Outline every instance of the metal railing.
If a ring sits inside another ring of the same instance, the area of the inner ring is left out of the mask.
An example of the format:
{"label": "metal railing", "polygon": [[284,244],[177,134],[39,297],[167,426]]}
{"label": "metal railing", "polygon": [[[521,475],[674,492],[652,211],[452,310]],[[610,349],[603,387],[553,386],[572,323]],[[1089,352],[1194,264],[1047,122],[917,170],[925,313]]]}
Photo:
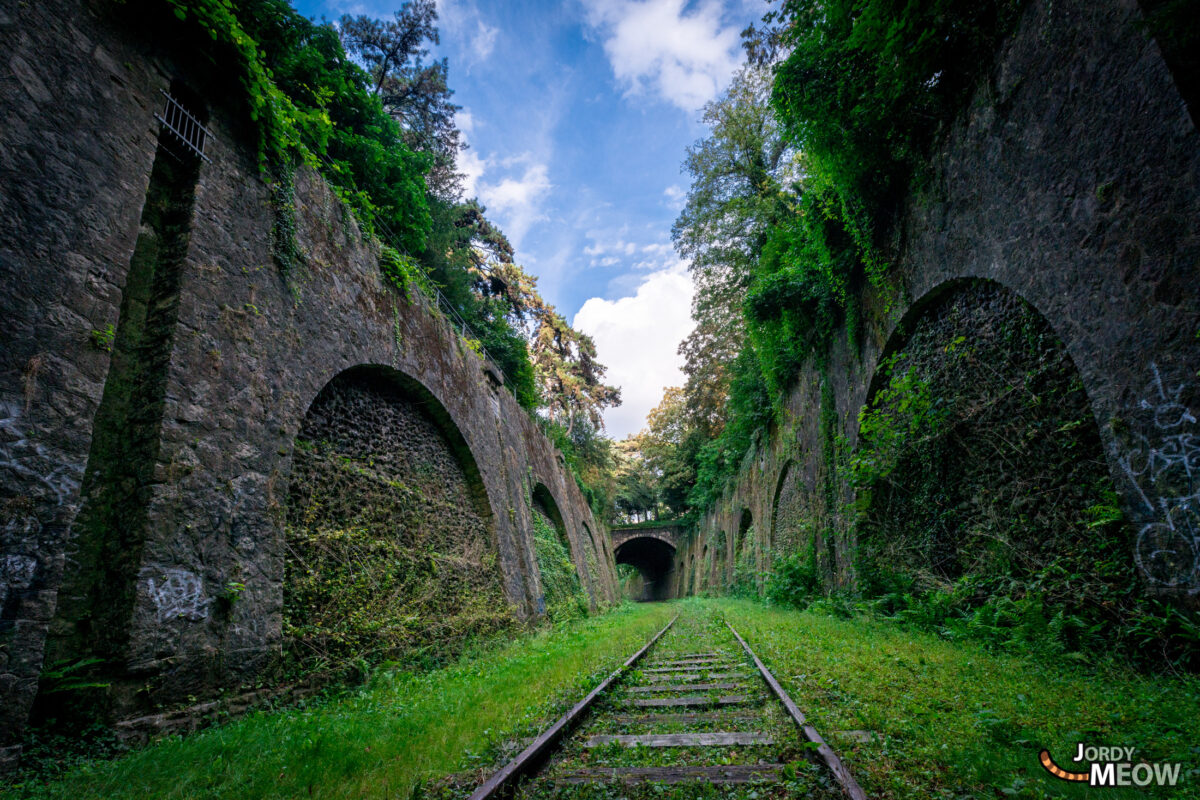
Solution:
{"label": "metal railing", "polygon": [[154,115],[166,131],[170,132],[180,144],[205,161],[211,163],[211,159],[204,153],[205,139],[213,134],[189,111],[174,97],[168,91],[159,89],[166,99],[166,104],[162,113]]}

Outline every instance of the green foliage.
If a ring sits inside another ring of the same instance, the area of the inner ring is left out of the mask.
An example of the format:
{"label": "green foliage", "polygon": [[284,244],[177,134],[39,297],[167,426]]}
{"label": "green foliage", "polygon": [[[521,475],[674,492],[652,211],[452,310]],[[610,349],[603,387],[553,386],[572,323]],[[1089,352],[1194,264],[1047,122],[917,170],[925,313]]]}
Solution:
{"label": "green foliage", "polygon": [[503,313],[495,311],[491,313],[481,313],[472,324],[473,331],[481,337],[480,342],[487,354],[504,373],[506,385],[524,409],[531,411],[539,407],[543,402],[538,392],[534,366],[532,362],[526,340]]}
{"label": "green foliage", "polygon": [[18,774],[11,785],[0,781],[0,792],[7,798],[90,800],[193,800],[197,798],[246,798],[351,797],[378,800],[414,797],[414,786],[435,784],[456,773],[474,776],[497,769],[513,754],[505,745],[538,734],[619,665],[676,613],[664,604],[626,604],[606,614],[527,632],[514,631],[482,641],[440,669],[425,671],[385,668],[375,671],[369,684],[282,710],[269,708],[183,738],[171,737],[112,761],[68,756],[69,740],[39,742],[38,751],[66,762],[69,772],[50,784],[36,774]]}
{"label": "green foliage", "polygon": [[289,164],[279,164],[272,169],[273,175],[269,187],[274,215],[271,233],[271,248],[276,265],[283,276],[288,277],[296,275],[298,269],[303,263],[303,255],[297,238],[297,228],[295,203],[294,170]]}
{"label": "green foliage", "polygon": [[[386,660],[411,665],[430,666],[454,657],[474,640],[512,626],[516,618],[503,593],[497,556],[491,547],[487,524],[468,500],[470,489],[454,467],[452,454],[433,448],[406,450],[383,438],[395,432],[383,427],[368,442],[297,438],[286,516],[283,628],[285,654],[291,671],[342,673]],[[418,411],[392,405],[390,419],[420,433]],[[360,402],[380,397],[363,391],[346,395]],[[376,457],[387,442],[388,458]],[[424,430],[434,435],[431,421]],[[326,436],[327,428],[312,429]]]}
{"label": "green foliage", "polygon": [[1064,347],[1038,313],[1012,294],[987,283],[969,286],[918,322],[904,347],[883,366],[887,383],[860,414],[859,444],[841,476],[857,490],[857,566],[862,590],[886,616],[954,638],[970,637],[990,644],[1056,654],[1119,652],[1149,664],[1167,662],[1186,669],[1200,666],[1194,639],[1200,623],[1194,614],[1175,612],[1145,596],[1132,562],[1129,530],[1119,509],[1088,400]]}
{"label": "green foliage", "polygon": [[547,616],[555,624],[588,615],[589,604],[571,555],[565,536],[558,531],[552,521],[535,506],[533,515],[535,552],[541,577]]}
{"label": "green foliage", "polygon": [[[272,237],[274,256],[282,274],[293,275],[304,259],[296,237],[293,177],[296,166],[303,163],[319,171],[333,191],[352,209],[365,235],[386,241],[380,265],[386,279],[405,293],[415,284],[428,291],[436,287],[471,330],[462,333],[496,361],[519,404],[530,410],[560,401],[566,392],[540,394],[523,325],[527,299],[517,291],[493,292],[502,282],[493,266],[506,264],[513,273],[512,249],[502,234],[483,217],[484,209],[474,200],[463,201],[452,163],[459,146],[445,60],[424,64],[425,42],[437,43],[436,8],[432,2],[405,3],[393,23],[363,17],[342,19],[342,35],[331,24],[317,24],[301,16],[284,0],[127,0],[164,35],[194,49],[214,65],[214,75],[238,81],[241,99],[256,134],[259,165],[270,187],[275,216]],[[349,46],[370,71],[346,53]],[[604,372],[592,359],[590,369]]]}
{"label": "green foliage", "polygon": [[869,497],[869,489],[890,474],[900,462],[903,453],[910,448],[916,448],[942,431],[948,415],[941,398],[935,396],[930,381],[912,367],[905,367],[900,353],[886,360],[879,368],[889,383],[876,394],[871,405],[862,407],[859,416],[859,436],[863,443],[850,458],[849,480],[864,498]]}
{"label": "green foliage", "polygon": [[[878,249],[879,238],[910,186],[911,179],[922,174],[929,151],[984,72],[990,67],[1001,38],[1012,28],[1020,9],[1020,0],[917,0],[786,0],[778,13],[787,57],[777,68],[772,104],[787,138],[805,153],[808,197],[801,215],[810,242],[828,259],[820,267],[826,287],[835,295],[845,290],[846,269],[855,261],[877,280],[887,264]],[[839,263],[840,257],[849,252],[853,258]]]}
{"label": "green foliage", "polygon": [[845,326],[852,347],[857,347],[857,297],[866,282],[880,284],[892,258],[884,242],[900,204],[924,171],[928,154],[991,63],[997,46],[1017,18],[1020,0],[923,0],[914,3],[891,0],[787,0],[767,16],[788,55],[777,67],[771,103],[787,146],[802,154],[792,191],[766,231],[760,257],[752,263],[745,299],[746,331],[754,347],[763,379],[773,397],[784,397],[803,362],[813,357],[820,363],[838,326]]}
{"label": "green foliage", "polygon": [[114,326],[110,323],[103,330],[97,329],[92,329],[89,334],[89,341],[94,349],[104,352],[111,352],[115,341],[116,333]]}
{"label": "green foliage", "polygon": [[723,428],[732,365],[744,342],[742,298],[773,225],[784,215],[791,198],[788,182],[795,167],[794,152],[782,138],[768,102],[773,74],[762,64],[749,64],[736,74],[724,95],[705,106],[703,119],[712,132],[689,148],[683,168],[693,177],[686,202],[672,228],[672,238],[679,254],[688,261],[696,288],[691,311],[697,325],[679,346],[687,379],[684,389],[685,405],[694,427],[706,439]]}
{"label": "green foliage", "polygon": [[98,682],[91,678],[91,668],[104,663],[100,658],[91,657],[69,661],[61,661],[46,666],[41,672],[39,690],[39,694],[52,694],[66,692],[77,692],[82,690],[107,688],[110,684],[106,682]]}
{"label": "green foliage", "polygon": [[759,595],[759,572],[757,566],[754,539],[755,535],[753,525],[739,536],[734,554],[733,577],[728,592],[730,596],[753,599],[757,599]]}
{"label": "green foliage", "polygon": [[692,514],[696,515],[719,499],[727,481],[736,473],[744,456],[772,420],[773,399],[755,360],[755,351],[748,347],[739,354],[733,365],[726,425],[717,437],[700,448],[696,458],[696,482],[689,496]]}
{"label": "green foliage", "polygon": [[806,552],[798,552],[776,558],[767,577],[765,593],[769,604],[803,609],[816,597],[822,594],[816,561],[815,548],[811,548]]}
{"label": "green foliage", "polygon": [[291,124],[291,144],[285,153],[275,146],[268,162],[284,164],[305,160],[318,169],[344,201],[351,206],[368,236],[380,228],[390,232],[391,243],[409,253],[421,252],[431,224],[425,193],[425,174],[433,161],[427,154],[415,152],[405,143],[400,125],[387,114],[379,98],[371,90],[370,77],[347,56],[335,30],[329,24],[318,25],[296,13],[285,0],[237,0],[237,12],[247,35],[257,43],[266,77],[299,113],[285,118],[281,124]]}
{"label": "green foliage", "polygon": [[[390,232],[393,243],[409,252],[420,252],[430,227],[424,177],[433,162],[429,156],[414,152],[405,144],[399,124],[386,113],[379,99],[370,90],[369,76],[347,56],[332,25],[317,25],[294,11],[287,0],[135,0],[131,4],[148,11],[164,34],[196,49],[214,65],[218,74],[230,76],[239,82],[243,106],[256,134],[259,168],[270,185],[276,217],[273,233],[274,254],[283,274],[291,274],[302,260],[296,240],[292,187],[292,170],[302,163],[320,171],[333,190],[352,207],[368,236],[380,229]],[[159,2],[171,10],[174,15],[158,15]]]}
{"label": "green foliage", "polygon": [[614,471],[614,443],[585,421],[578,422],[570,430],[566,425],[537,416],[535,420],[543,432],[563,455],[564,461],[596,517],[606,521],[613,506],[616,491]]}

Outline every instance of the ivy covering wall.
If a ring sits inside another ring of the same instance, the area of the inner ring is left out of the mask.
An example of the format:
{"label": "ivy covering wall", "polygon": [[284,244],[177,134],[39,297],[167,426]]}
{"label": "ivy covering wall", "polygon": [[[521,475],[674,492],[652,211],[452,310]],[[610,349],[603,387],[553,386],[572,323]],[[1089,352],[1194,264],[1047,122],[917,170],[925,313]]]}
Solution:
{"label": "ivy covering wall", "polygon": [[415,397],[379,378],[349,373],[334,380],[316,399],[297,438],[286,512],[287,558],[284,595],[285,651],[292,667],[306,669],[335,667],[361,659],[370,662],[386,659],[419,664],[452,658],[469,640],[513,625],[516,619],[504,596],[490,522],[478,501],[478,493],[446,438]]}

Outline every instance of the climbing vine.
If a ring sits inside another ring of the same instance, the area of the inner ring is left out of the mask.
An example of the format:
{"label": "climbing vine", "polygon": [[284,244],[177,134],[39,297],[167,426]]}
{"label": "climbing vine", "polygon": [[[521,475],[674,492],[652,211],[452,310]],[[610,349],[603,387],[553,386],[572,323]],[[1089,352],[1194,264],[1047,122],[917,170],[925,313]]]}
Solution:
{"label": "climbing vine", "polygon": [[546,616],[556,623],[588,615],[588,597],[584,591],[567,543],[554,524],[536,505],[533,512],[535,554],[537,559],[545,601]]}
{"label": "climbing vine", "polygon": [[861,415],[859,448],[842,470],[842,479],[857,489],[857,563],[863,591],[887,614],[947,633],[1062,652],[1123,649],[1135,655],[1194,665],[1200,626],[1177,614],[1163,614],[1138,586],[1127,525],[1123,523],[1088,399],[1062,344],[1039,314],[1018,298],[993,284],[978,284],[965,289],[917,323],[906,345],[882,366],[887,382]]}
{"label": "climbing vine", "polygon": [[358,377],[343,377],[321,392],[297,439],[286,513],[284,608],[285,655],[294,671],[341,670],[351,665],[389,660],[420,666],[436,664],[454,656],[470,641],[516,624],[515,616],[505,597],[488,524],[471,499],[469,480],[436,426],[413,400],[392,387]]}
{"label": "climbing vine", "polygon": [[[332,27],[317,25],[297,14],[285,0],[127,0],[129,5],[145,11],[173,36],[189,43],[215,67],[216,73],[236,78],[241,91],[239,99],[255,133],[258,165],[271,190],[276,217],[273,233],[275,258],[284,274],[294,269],[302,256],[295,237],[292,173],[297,166],[305,165],[320,172],[336,194],[353,209],[365,233],[373,236],[381,228],[389,230],[396,245],[414,253],[422,251],[431,223],[425,192],[425,175],[432,163],[430,156],[413,152],[404,142],[399,125],[384,110],[378,98],[369,91],[369,76],[346,55]],[[153,12],[164,7],[170,12],[165,19]]]}

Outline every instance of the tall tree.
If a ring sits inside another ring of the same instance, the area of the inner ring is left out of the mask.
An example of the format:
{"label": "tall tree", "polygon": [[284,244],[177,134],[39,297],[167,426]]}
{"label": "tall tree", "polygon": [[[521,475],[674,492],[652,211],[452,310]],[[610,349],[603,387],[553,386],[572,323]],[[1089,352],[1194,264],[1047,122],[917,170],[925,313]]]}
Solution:
{"label": "tall tree", "polygon": [[631,435],[616,444],[616,466],[615,470],[616,486],[614,497],[615,509],[620,519],[636,522],[647,519],[658,510],[658,480],[646,462],[643,453],[643,435]]}
{"label": "tall tree", "polygon": [[687,409],[685,391],[680,387],[668,387],[660,404],[650,411],[647,418],[647,428],[638,437],[643,457],[656,479],[658,497],[663,506],[675,515],[683,514],[686,510],[688,496],[696,479],[695,460],[699,449],[706,437],[703,430],[696,427]]}
{"label": "tall tree", "polygon": [[456,157],[462,143],[454,118],[459,107],[451,102],[453,93],[448,84],[448,61],[444,59],[425,62],[430,53],[426,44],[439,44],[436,0],[411,0],[403,3],[390,21],[363,16],[343,16],[340,21],[340,35],[346,51],[361,60],[371,77],[374,94],[379,97],[385,109],[403,128],[407,145],[414,150],[431,154],[434,162],[427,180],[431,194],[445,201],[455,201],[461,193],[461,180],[455,169]]}
{"label": "tall tree", "polygon": [[752,63],[742,68],[725,94],[705,107],[703,119],[711,127],[711,134],[688,149],[684,166],[693,178],[685,206],[672,229],[673,242],[680,255],[690,260],[696,290],[692,312],[697,325],[678,350],[685,358],[686,404],[696,426],[710,437],[720,432],[728,392],[730,366],[742,348],[745,335],[741,302],[772,225],[785,213],[795,156],[781,137],[770,104],[772,78],[769,66]]}
{"label": "tall tree", "polygon": [[620,389],[602,383],[607,368],[596,360],[595,344],[591,337],[574,329],[550,306],[540,317],[532,348],[535,368],[551,421],[564,425],[569,437],[579,420],[586,421],[593,429],[603,429],[602,409],[620,405]]}

